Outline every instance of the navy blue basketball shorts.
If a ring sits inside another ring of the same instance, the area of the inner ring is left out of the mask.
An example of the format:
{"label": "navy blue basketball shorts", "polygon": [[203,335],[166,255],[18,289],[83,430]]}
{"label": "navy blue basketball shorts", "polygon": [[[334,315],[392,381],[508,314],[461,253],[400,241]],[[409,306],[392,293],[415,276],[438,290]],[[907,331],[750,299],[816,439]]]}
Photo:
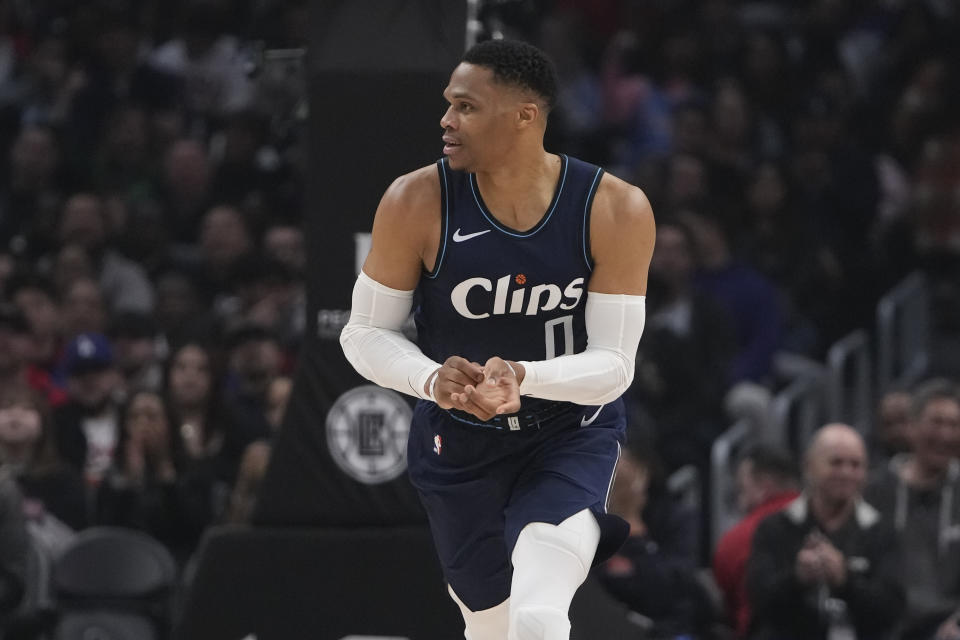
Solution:
{"label": "navy blue basketball shorts", "polygon": [[627,537],[628,527],[622,519],[606,513],[606,505],[625,432],[625,412],[621,399],[601,408],[571,405],[539,426],[515,431],[495,429],[461,421],[431,402],[419,402],[415,408],[408,446],[409,474],[429,517],[432,534],[446,580],[461,600],[474,612],[495,606],[509,597],[512,572],[510,558],[519,533],[530,522],[557,524],[583,509],[591,509],[601,528],[601,540],[593,563],[599,563],[613,554]]}

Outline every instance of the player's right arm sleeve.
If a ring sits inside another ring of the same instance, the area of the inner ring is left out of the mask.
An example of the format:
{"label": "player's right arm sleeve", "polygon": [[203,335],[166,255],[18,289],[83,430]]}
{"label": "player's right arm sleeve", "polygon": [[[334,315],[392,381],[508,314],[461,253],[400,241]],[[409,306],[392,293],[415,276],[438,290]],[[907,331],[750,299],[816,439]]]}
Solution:
{"label": "player's right arm sleeve", "polygon": [[404,336],[401,330],[408,317],[412,307],[413,291],[403,291],[389,288],[374,280],[361,271],[353,289],[351,315],[341,333],[340,342],[346,358],[362,376],[381,386],[424,399],[433,400],[424,391],[424,386],[432,373],[440,368],[440,364],[427,357],[414,343]]}

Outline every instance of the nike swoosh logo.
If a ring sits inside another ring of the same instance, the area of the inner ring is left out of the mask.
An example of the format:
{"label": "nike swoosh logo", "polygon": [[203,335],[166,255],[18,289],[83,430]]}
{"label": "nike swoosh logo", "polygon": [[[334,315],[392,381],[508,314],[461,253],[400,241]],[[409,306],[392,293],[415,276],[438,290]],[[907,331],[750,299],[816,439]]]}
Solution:
{"label": "nike swoosh logo", "polygon": [[459,243],[490,232],[490,229],[467,234],[461,234],[459,227],[454,233],[452,237],[453,241]]}
{"label": "nike swoosh logo", "polygon": [[599,415],[605,405],[600,405],[596,411],[589,419],[584,416],[582,417],[580,426],[583,427],[588,426],[594,422]]}

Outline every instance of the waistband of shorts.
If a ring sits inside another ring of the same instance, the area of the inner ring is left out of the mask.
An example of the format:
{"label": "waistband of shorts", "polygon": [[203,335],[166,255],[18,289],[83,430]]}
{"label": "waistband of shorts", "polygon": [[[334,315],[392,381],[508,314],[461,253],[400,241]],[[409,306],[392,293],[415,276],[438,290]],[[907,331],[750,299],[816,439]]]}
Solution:
{"label": "waistband of shorts", "polygon": [[497,416],[488,421],[482,421],[474,415],[455,409],[451,409],[447,411],[456,421],[482,427],[511,432],[538,430],[544,427],[552,420],[574,410],[577,406],[570,402],[554,401],[545,401],[527,409],[523,409],[516,413]]}

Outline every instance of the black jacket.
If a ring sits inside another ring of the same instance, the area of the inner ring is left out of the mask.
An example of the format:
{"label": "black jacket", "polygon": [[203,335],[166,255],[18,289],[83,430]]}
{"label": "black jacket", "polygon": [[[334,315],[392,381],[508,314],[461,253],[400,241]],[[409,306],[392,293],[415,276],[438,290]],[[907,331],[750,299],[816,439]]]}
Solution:
{"label": "black jacket", "polygon": [[[827,623],[821,615],[817,587],[799,584],[795,574],[796,557],[809,533],[820,528],[810,513],[807,495],[802,495],[783,510],[763,520],[756,531],[747,570],[747,590],[752,612],[750,637],[782,640],[826,638]],[[859,640],[883,639],[892,635],[904,609],[905,595],[900,581],[901,559],[894,531],[869,504],[861,501],[856,506],[853,517],[838,530],[825,535],[846,557],[848,578],[846,584],[828,595],[844,601]]]}

